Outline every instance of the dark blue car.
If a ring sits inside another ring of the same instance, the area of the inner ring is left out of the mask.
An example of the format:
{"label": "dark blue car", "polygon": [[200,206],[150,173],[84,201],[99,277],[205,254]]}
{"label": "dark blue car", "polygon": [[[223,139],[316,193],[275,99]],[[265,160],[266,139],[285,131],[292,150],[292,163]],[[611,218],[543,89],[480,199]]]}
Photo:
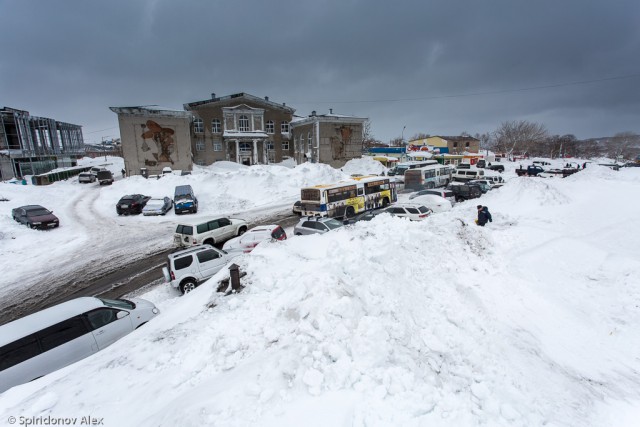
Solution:
{"label": "dark blue car", "polygon": [[198,201],[190,185],[181,185],[175,187],[174,202],[174,210],[176,214],[180,214],[186,212],[192,213],[196,213],[198,209]]}

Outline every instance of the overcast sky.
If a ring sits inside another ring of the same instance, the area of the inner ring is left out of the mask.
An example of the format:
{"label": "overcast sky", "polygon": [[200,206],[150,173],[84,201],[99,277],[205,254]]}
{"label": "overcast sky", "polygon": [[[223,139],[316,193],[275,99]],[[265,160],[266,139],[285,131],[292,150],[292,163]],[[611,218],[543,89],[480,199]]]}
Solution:
{"label": "overcast sky", "polygon": [[406,139],[419,132],[440,135],[494,131],[505,120],[528,120],[544,124],[552,134],[574,134],[580,138],[605,136],[624,131],[640,132],[640,3],[636,0],[592,1],[577,0],[405,1],[361,1],[166,0],[53,1],[0,0],[0,35],[2,39],[0,66],[0,105],[28,110],[31,114],[82,125],[86,143],[100,142],[103,137],[118,137],[117,116],[107,107],[157,104],[177,108],[188,102],[243,92],[291,105],[299,115],[308,115],[312,110],[369,117],[375,138],[385,141],[403,135]]}

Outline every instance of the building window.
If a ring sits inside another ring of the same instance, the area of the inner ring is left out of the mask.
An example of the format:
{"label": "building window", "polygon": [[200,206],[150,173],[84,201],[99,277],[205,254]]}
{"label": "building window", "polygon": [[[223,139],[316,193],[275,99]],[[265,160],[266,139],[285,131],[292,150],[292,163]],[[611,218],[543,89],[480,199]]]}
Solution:
{"label": "building window", "polygon": [[453,142],[453,147],[456,148],[457,148],[458,145],[457,142]]}
{"label": "building window", "polygon": [[274,142],[272,141],[267,141],[267,148],[270,152],[271,151],[275,150]]}
{"label": "building window", "polygon": [[470,145],[469,141],[468,143],[467,141],[465,144],[465,148],[466,146],[468,148]]}
{"label": "building window", "polygon": [[288,154],[289,148],[289,141],[283,141],[282,144],[282,150],[287,152]]}
{"label": "building window", "polygon": [[310,133],[308,133],[308,151],[311,151],[312,149],[312,134]]}
{"label": "building window", "polygon": [[286,121],[285,121],[281,123],[281,133],[289,133],[289,123]]}
{"label": "building window", "polygon": [[274,128],[275,130],[274,122],[270,120],[266,124],[266,133],[269,134],[274,134]]}
{"label": "building window", "polygon": [[205,147],[205,146],[204,142],[200,141],[197,141],[196,144],[196,151],[204,151]]}
{"label": "building window", "polygon": [[203,166],[207,165],[204,163],[206,162],[202,160],[198,160],[197,162],[196,160],[196,164],[199,166]]}
{"label": "building window", "polygon": [[203,121],[200,119],[195,119],[194,122],[194,132],[197,133],[203,133],[204,131]]}
{"label": "building window", "polygon": [[248,132],[249,130],[249,120],[247,116],[245,115],[241,115],[238,120],[238,127],[240,132]]}
{"label": "building window", "polygon": [[213,147],[214,151],[222,151],[222,143],[220,142],[214,141],[213,143]]}
{"label": "building window", "polygon": [[211,125],[212,133],[221,133],[221,123],[219,119],[213,119]]}
{"label": "building window", "polygon": [[242,153],[250,153],[252,150],[251,145],[252,144],[247,142],[243,142],[239,144],[239,151]]}

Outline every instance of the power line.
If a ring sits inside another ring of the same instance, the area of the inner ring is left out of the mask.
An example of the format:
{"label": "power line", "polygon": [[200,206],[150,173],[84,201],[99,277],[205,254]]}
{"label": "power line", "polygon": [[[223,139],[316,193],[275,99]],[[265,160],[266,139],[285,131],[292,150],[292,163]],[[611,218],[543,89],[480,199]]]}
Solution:
{"label": "power line", "polygon": [[608,77],[598,79],[578,81],[528,87],[490,91],[476,92],[457,94],[407,98],[384,99],[345,101],[323,101],[301,102],[293,102],[290,104],[345,104],[368,103],[397,102],[431,100],[466,97],[489,95],[520,92],[561,87],[581,85],[589,84],[607,81],[619,80],[640,77],[640,73],[632,74],[620,76]]}
{"label": "power line", "polygon": [[105,131],[120,128],[117,126],[115,127],[113,127],[105,129],[99,130],[88,132],[83,132],[83,134],[91,134]]}

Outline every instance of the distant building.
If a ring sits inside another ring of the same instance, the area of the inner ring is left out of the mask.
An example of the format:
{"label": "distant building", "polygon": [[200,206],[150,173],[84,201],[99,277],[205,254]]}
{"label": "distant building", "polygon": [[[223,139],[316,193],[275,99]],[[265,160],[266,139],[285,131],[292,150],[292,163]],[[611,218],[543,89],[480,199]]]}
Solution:
{"label": "distant building", "polygon": [[150,106],[141,106],[137,107],[110,107],[118,116],[120,132],[120,144],[127,175],[156,175],[161,173],[164,167],[170,167],[171,169],[188,171],[192,170],[192,140],[191,135],[192,115],[186,111]]}
{"label": "distant building", "polygon": [[213,93],[210,99],[184,104],[184,108],[194,116],[192,131],[194,162],[200,165],[208,165],[220,160],[225,160],[249,165],[279,162],[292,156],[291,131],[290,126],[295,110],[284,103],[275,103],[267,97],[261,98],[245,93],[239,93],[218,98]]}
{"label": "distant building", "polygon": [[452,154],[475,153],[479,153],[480,144],[479,140],[470,136],[430,136],[432,137],[423,138],[409,141],[408,145],[419,149],[424,146],[433,148],[433,151],[439,152],[441,154]]}
{"label": "distant building", "polygon": [[295,160],[299,164],[306,161],[329,164],[334,167],[342,167],[349,160],[361,157],[363,152],[363,134],[365,122],[369,119],[335,114],[330,108],[330,114],[317,115],[315,111],[308,117],[294,120],[291,125],[293,138]]}
{"label": "distant building", "polygon": [[81,126],[57,121],[53,119],[32,116],[26,111],[3,107],[0,111],[0,179],[4,180],[20,177],[45,173],[57,168],[74,166],[78,165],[76,160],[84,155],[84,144]]}

